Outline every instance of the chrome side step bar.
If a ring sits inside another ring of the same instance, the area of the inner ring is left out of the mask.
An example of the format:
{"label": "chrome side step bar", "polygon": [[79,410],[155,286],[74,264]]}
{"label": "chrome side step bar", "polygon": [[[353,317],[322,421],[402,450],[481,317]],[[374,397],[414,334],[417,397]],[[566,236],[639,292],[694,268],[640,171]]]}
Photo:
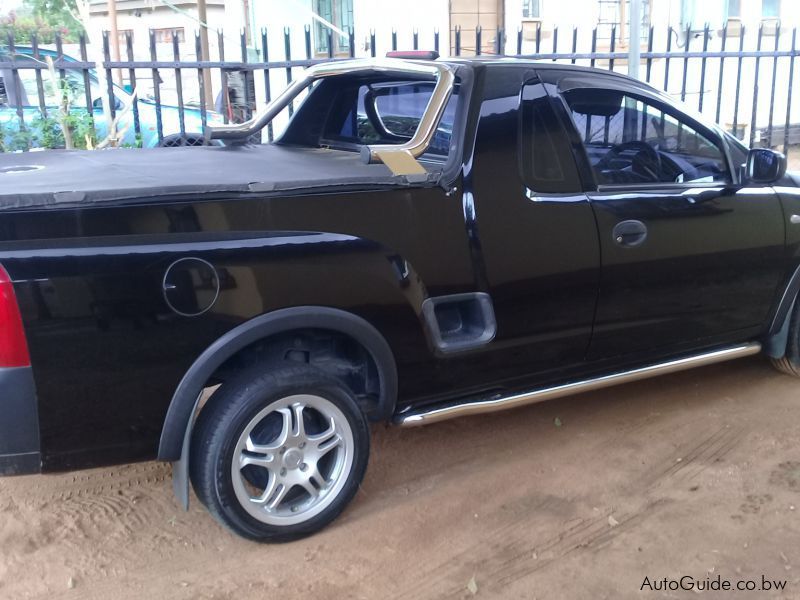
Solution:
{"label": "chrome side step bar", "polygon": [[396,415],[394,421],[396,425],[407,427],[425,425],[457,417],[505,410],[560,397],[603,388],[657,376],[726,361],[759,353],[761,349],[761,343],[753,342],[745,344],[688,357],[669,361],[631,370],[527,392],[481,400],[435,406]]}

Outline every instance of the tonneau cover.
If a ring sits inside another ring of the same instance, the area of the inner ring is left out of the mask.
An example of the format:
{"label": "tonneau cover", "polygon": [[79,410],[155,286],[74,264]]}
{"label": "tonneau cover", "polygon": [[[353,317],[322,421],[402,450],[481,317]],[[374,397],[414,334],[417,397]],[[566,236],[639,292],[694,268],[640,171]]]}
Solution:
{"label": "tonneau cover", "polygon": [[[394,176],[384,164],[363,164],[358,153],[339,150],[295,147],[270,144],[221,147],[197,147],[87,151],[51,151],[8,154],[0,155],[0,210],[86,205],[99,202],[132,200],[214,193],[268,193],[290,190],[387,185],[406,185],[412,182],[408,176]],[[421,176],[423,181],[436,179],[439,171],[429,168],[428,176]]]}

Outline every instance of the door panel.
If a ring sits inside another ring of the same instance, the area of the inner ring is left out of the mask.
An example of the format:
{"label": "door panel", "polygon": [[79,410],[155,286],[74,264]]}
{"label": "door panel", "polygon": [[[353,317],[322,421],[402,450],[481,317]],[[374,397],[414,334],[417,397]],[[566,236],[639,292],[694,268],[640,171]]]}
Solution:
{"label": "door panel", "polygon": [[[590,195],[597,219],[603,262],[597,318],[589,358],[626,354],[642,350],[666,348],[680,344],[722,341],[750,333],[763,325],[778,284],[784,273],[783,216],[779,202],[771,189],[735,189],[722,186],[707,188],[679,188],[648,191],[594,193]],[[617,224],[627,220],[639,220],[647,229],[647,238],[637,246],[621,245],[613,231]]]}
{"label": "door panel", "polygon": [[485,268],[487,289],[493,300],[498,326],[494,347],[516,350],[507,356],[507,371],[521,377],[540,378],[583,362],[589,341],[596,300],[599,271],[599,249],[593,213],[576,172],[576,167],[561,125],[541,84],[525,85],[523,89],[523,115],[519,114],[521,78],[515,82],[487,81],[486,88],[504,96],[484,99],[475,151],[473,181],[477,223]]}
{"label": "door panel", "polygon": [[751,339],[762,331],[778,285],[784,273],[784,220],[779,200],[771,188],[746,187],[737,183],[719,134],[691,118],[665,100],[641,89],[583,87],[570,88],[561,95],[570,109],[577,136],[586,150],[585,157],[599,191],[588,193],[596,216],[601,248],[602,270],[596,321],[589,354],[589,360],[649,351],[655,354],[672,354],[680,349]]}

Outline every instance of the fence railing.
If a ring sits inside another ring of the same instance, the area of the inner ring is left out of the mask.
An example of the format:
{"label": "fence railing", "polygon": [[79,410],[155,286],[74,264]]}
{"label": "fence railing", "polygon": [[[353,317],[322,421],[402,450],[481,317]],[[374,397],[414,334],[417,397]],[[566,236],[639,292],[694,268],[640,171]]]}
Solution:
{"label": "fence railing", "polygon": [[[151,30],[147,47],[134,46],[130,32],[123,39],[124,60],[112,60],[108,33],[103,34],[98,63],[88,59],[93,49],[84,37],[71,47],[57,37],[53,47],[42,47],[35,38],[24,48],[11,37],[0,51],[0,145],[8,149],[23,149],[40,144],[35,127],[71,126],[63,117],[67,113],[95,129],[101,138],[107,135],[107,117],[117,121],[115,128],[123,132],[113,142],[131,145],[164,145],[202,143],[201,129],[209,122],[240,122],[292,81],[297,70],[320,62],[360,56],[380,56],[389,50],[407,49],[398,44],[398,33],[393,30],[390,40],[378,40],[374,31],[367,33],[357,51],[355,32],[349,31],[346,56],[333,56],[333,33],[328,33],[326,55],[315,54],[311,28],[305,27],[301,36],[285,27],[277,36],[264,27],[256,40],[242,32],[236,36],[235,59],[230,38],[218,31],[209,57],[205,55],[199,34],[186,43],[174,32],[171,43],[160,43]],[[707,25],[700,29],[648,28],[640,51],[640,78],[676,96],[751,145],[757,144],[784,149],[800,142],[800,102],[791,96],[798,64],[797,28],[783,30],[778,23],[762,23],[754,32],[739,26],[713,30]],[[609,38],[598,39],[598,28],[582,36],[577,29],[564,32],[539,26],[532,30],[519,30],[509,37],[501,28],[487,41],[480,27],[473,31],[452,30],[444,47],[438,30],[427,44],[414,30],[410,49],[434,49],[444,56],[505,55],[627,71],[628,52],[613,26]],[[103,106],[99,87],[104,81],[109,102]],[[263,136],[271,142],[277,131],[271,125]],[[303,45],[298,59],[297,42]],[[9,136],[18,143],[9,145]]]}

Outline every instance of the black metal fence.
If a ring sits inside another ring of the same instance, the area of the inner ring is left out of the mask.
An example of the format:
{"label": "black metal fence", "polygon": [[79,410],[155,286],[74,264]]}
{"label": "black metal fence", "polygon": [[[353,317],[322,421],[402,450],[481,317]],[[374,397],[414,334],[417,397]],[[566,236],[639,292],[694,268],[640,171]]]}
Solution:
{"label": "black metal fence", "polygon": [[[314,54],[311,27],[303,29],[301,59],[293,47],[298,40],[289,29],[282,29],[282,40],[271,39],[265,27],[257,40],[240,33],[234,59],[222,31],[213,36],[216,58],[205,55],[199,34],[187,44],[174,32],[171,44],[159,43],[151,30],[144,60],[142,47],[135,48],[129,32],[122,41],[123,60],[112,60],[109,34],[102,35],[100,62],[89,61],[90,47],[82,37],[71,55],[58,37],[53,49],[40,47],[36,40],[22,48],[11,37],[0,51],[0,127],[20,133],[32,128],[32,116],[46,117],[58,109],[80,114],[100,131],[99,121],[124,111],[136,145],[145,145],[200,142],[202,128],[210,121],[243,121],[293,79],[295,70],[324,61],[361,56],[381,56],[386,50],[433,49],[445,55],[509,55],[626,71],[629,55],[613,26],[609,38],[598,41],[598,28],[581,37],[577,28],[566,32],[538,27],[534,31],[520,29],[511,37],[501,29],[488,45],[479,26],[475,31],[453,30],[443,50],[438,30],[427,42],[413,31],[410,48],[398,46],[398,33],[393,30],[390,40],[377,40],[374,30],[364,37],[362,51],[356,52],[356,37],[352,30],[348,36],[348,56],[333,56],[333,32],[328,33],[326,57]],[[790,145],[800,143],[800,102],[792,97],[798,53],[796,28],[783,30],[778,23],[762,23],[754,33],[743,26],[676,30],[669,26],[659,36],[651,26],[641,47],[640,78],[675,95],[747,142],[787,150]],[[49,87],[74,96],[69,102],[53,102]],[[102,112],[97,95],[103,81],[110,101]],[[264,138],[271,141],[276,133],[271,125]],[[127,94],[127,102],[118,101]]]}

